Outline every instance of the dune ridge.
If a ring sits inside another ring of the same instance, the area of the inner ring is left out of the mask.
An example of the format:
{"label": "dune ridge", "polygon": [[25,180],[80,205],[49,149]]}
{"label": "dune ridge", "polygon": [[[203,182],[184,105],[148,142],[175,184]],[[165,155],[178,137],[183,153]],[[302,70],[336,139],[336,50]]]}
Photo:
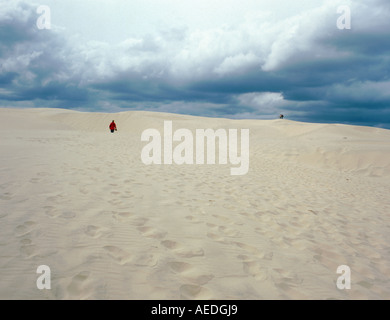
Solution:
{"label": "dune ridge", "polygon": [[[0,113],[0,205],[0,299],[390,299],[390,253],[388,249],[390,221],[390,130],[347,125],[302,123],[289,120],[231,120],[139,111],[130,111],[111,114],[82,112],[60,109],[2,109]],[[249,173],[242,176],[230,176],[229,165],[143,165],[140,156],[144,144],[140,138],[145,129],[154,128],[162,132],[164,120],[172,122],[174,128],[250,129]],[[351,269],[351,290],[341,290],[336,287],[338,265],[348,265]],[[51,290],[37,290],[38,265],[48,265],[51,270]],[[112,135],[107,128],[112,119],[118,124],[118,131]]]}

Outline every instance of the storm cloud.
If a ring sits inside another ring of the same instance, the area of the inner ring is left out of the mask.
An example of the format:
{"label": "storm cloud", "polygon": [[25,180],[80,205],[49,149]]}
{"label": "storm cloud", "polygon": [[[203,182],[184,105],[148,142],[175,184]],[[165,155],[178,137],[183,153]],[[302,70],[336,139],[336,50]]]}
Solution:
{"label": "storm cloud", "polygon": [[[390,128],[390,3],[386,0],[346,1],[342,3],[351,9],[351,29],[338,29],[337,22],[341,15],[337,10],[341,1],[319,1],[317,6],[279,15],[260,10],[241,17],[226,17],[226,23],[220,16],[217,24],[206,23],[198,28],[166,22],[161,28],[128,34],[123,32],[125,38],[110,42],[103,39],[86,37],[69,31],[66,26],[56,24],[55,6],[52,7],[52,29],[40,30],[37,26],[39,4],[23,1],[7,1],[1,4],[0,21],[0,107],[57,107],[89,111],[112,112],[130,110],[148,110],[216,117],[274,119],[282,112],[288,119],[312,122],[333,122]],[[107,21],[113,24],[121,22],[119,13]],[[97,6],[88,1],[84,6]],[[89,22],[86,14],[84,23]],[[169,2],[161,1],[161,6]]]}

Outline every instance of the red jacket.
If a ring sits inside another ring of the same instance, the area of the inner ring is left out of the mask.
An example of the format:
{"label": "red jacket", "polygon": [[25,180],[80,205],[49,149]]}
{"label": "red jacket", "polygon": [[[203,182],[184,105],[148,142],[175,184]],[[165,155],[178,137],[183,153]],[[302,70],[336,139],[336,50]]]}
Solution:
{"label": "red jacket", "polygon": [[116,125],[115,122],[112,122],[109,127],[111,131],[112,130],[115,130],[116,129]]}

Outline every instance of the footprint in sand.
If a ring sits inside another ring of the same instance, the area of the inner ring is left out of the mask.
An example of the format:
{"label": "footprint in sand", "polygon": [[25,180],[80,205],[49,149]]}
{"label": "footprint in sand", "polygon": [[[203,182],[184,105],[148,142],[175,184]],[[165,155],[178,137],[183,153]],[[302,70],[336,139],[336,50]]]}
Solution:
{"label": "footprint in sand", "polygon": [[83,271],[72,277],[71,281],[67,288],[68,293],[72,296],[77,296],[81,294],[85,291],[84,288],[86,284],[86,282],[90,275],[90,271]]}
{"label": "footprint in sand", "polygon": [[223,235],[220,237],[227,236],[225,237],[235,238],[239,237],[242,235],[239,231],[229,227],[223,226],[219,226],[211,223],[207,223],[207,226],[211,228],[212,234],[215,236],[210,236],[210,238],[216,238],[217,233]]}
{"label": "footprint in sand", "polygon": [[89,193],[89,192],[87,188],[84,187],[79,189],[80,193],[84,194],[85,195]]}
{"label": "footprint in sand", "polygon": [[228,223],[232,223],[233,221],[231,219],[221,215],[213,214],[212,216],[218,219],[219,220],[220,220],[224,221]]}
{"label": "footprint in sand", "polygon": [[165,240],[161,242],[162,245],[169,249],[178,249],[182,247],[178,242],[170,240]]}
{"label": "footprint in sand", "polygon": [[193,223],[198,224],[203,222],[201,221],[197,218],[191,215],[187,216],[185,218]]}
{"label": "footprint in sand", "polygon": [[130,192],[126,191],[124,192],[125,194],[120,197],[125,200],[133,198],[135,196]]}
{"label": "footprint in sand", "polygon": [[45,214],[51,218],[55,218],[59,216],[61,214],[59,214],[57,209],[55,207],[51,206],[46,206],[42,208],[45,210]]}
{"label": "footprint in sand", "polygon": [[268,214],[270,213],[264,212],[256,212],[254,215],[256,219],[258,219],[265,222],[269,222],[273,219],[272,215]]}
{"label": "footprint in sand", "polygon": [[104,228],[92,225],[88,225],[85,230],[85,234],[93,238],[97,238],[100,237],[103,233],[105,229]]}
{"label": "footprint in sand", "polygon": [[147,218],[142,218],[142,217],[140,218],[135,218],[131,220],[130,224],[136,226],[144,226],[148,220]]}
{"label": "footprint in sand", "polygon": [[23,236],[27,234],[32,231],[33,227],[36,223],[37,222],[31,221],[27,221],[20,225],[19,225],[15,228],[15,232],[16,236]]}
{"label": "footprint in sand", "polygon": [[59,217],[66,219],[71,219],[75,217],[76,215],[76,213],[72,211],[64,211]]}
{"label": "footprint in sand", "polygon": [[288,244],[294,248],[295,249],[303,251],[303,250],[307,250],[308,247],[309,249],[312,244],[311,242],[305,239],[288,239]]}
{"label": "footprint in sand", "polygon": [[33,184],[38,183],[39,183],[40,179],[41,178],[32,178],[31,180],[30,178],[30,183],[35,183]]}
{"label": "footprint in sand", "polygon": [[184,262],[180,262],[174,261],[168,263],[168,266],[173,272],[182,274],[183,273],[187,272],[193,268],[194,267],[190,264]]}
{"label": "footprint in sand", "polygon": [[132,256],[127,252],[115,246],[104,246],[103,248],[107,251],[110,257],[112,258],[121,265],[123,265],[132,260]]}
{"label": "footprint in sand", "polygon": [[302,284],[303,280],[302,278],[301,278],[296,274],[289,270],[286,270],[278,268],[274,268],[272,271],[272,277],[274,282],[276,286],[284,290],[288,290],[293,287],[298,287]]}
{"label": "footprint in sand", "polygon": [[249,218],[252,216],[246,212],[239,212],[240,215],[246,217],[244,218]]}
{"label": "footprint in sand", "polygon": [[227,227],[223,226],[219,226],[218,229],[219,232],[228,237],[231,237],[236,238],[241,236],[241,233],[238,231],[234,229]]}
{"label": "footprint in sand", "polygon": [[265,257],[265,253],[260,251],[260,250],[253,246],[248,245],[243,243],[237,242],[235,242],[236,245],[251,254],[258,258],[263,258]]}
{"label": "footprint in sand", "polygon": [[153,254],[145,253],[146,254],[141,254],[136,256],[134,259],[135,262],[134,263],[135,266],[148,267],[153,267],[157,265],[158,264],[158,260],[157,256]]}
{"label": "footprint in sand", "polygon": [[6,192],[2,194],[0,194],[0,199],[3,200],[8,200],[12,199],[13,195],[12,193]]}
{"label": "footprint in sand", "polygon": [[137,228],[141,233],[144,237],[156,239],[161,239],[165,237],[167,233],[165,232],[158,231],[156,228],[152,227],[144,226],[142,226]]}
{"label": "footprint in sand", "polygon": [[196,249],[188,249],[182,248],[184,249],[179,249],[176,251],[175,252],[176,255],[180,257],[187,258],[199,257],[204,256],[204,251],[202,248]]}
{"label": "footprint in sand", "polygon": [[202,274],[200,275],[196,275],[186,276],[185,279],[192,283],[196,285],[205,285],[209,282],[214,278],[214,275],[210,274]]}
{"label": "footprint in sand", "polygon": [[112,214],[113,218],[120,221],[126,220],[126,219],[130,218],[135,215],[134,213],[126,211],[120,212],[113,211]]}
{"label": "footprint in sand", "polygon": [[32,240],[28,238],[25,238],[20,241],[21,244],[20,249],[20,251],[21,253],[29,258],[35,255],[36,250],[36,246],[32,243]]}
{"label": "footprint in sand", "polygon": [[204,250],[201,248],[187,248],[180,244],[175,241],[169,240],[165,240],[161,242],[162,245],[169,249],[173,250],[176,255],[185,258],[190,258],[204,256]]}
{"label": "footprint in sand", "polygon": [[199,285],[185,284],[180,287],[180,294],[183,299],[197,300],[201,299],[202,300],[207,300],[211,298],[212,296],[212,292],[208,289]]}
{"label": "footprint in sand", "polygon": [[262,281],[267,279],[268,278],[267,273],[265,268],[261,266],[261,265],[258,261],[250,260],[252,259],[248,256],[244,255],[239,255],[238,258],[243,261],[243,269],[245,273],[253,277],[257,280]]}
{"label": "footprint in sand", "polygon": [[219,242],[223,242],[221,243],[225,242],[225,238],[224,237],[214,233],[210,232],[208,232],[207,235],[207,237],[213,240]]}
{"label": "footprint in sand", "polygon": [[107,202],[114,206],[118,206],[124,203],[123,202],[121,199],[112,199],[114,200],[110,200]]}
{"label": "footprint in sand", "polygon": [[61,202],[64,198],[65,197],[61,194],[57,194],[59,195],[51,196],[47,197],[47,202],[56,202],[54,203]]}
{"label": "footprint in sand", "polygon": [[258,280],[262,281],[267,279],[268,278],[267,276],[266,269],[263,268],[258,262],[254,261],[245,261],[244,260],[243,265],[244,272],[252,276],[257,280]]}

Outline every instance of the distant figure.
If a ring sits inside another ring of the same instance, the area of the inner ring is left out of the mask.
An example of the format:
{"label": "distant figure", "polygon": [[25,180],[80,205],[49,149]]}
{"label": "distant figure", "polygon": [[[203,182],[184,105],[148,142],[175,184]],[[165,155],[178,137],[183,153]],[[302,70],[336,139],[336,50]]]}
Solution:
{"label": "distant figure", "polygon": [[280,119],[283,119],[284,117],[284,115],[282,114],[280,114]]}
{"label": "distant figure", "polygon": [[113,119],[109,126],[109,128],[111,131],[111,133],[114,133],[114,131],[117,131],[117,128],[115,123]]}

